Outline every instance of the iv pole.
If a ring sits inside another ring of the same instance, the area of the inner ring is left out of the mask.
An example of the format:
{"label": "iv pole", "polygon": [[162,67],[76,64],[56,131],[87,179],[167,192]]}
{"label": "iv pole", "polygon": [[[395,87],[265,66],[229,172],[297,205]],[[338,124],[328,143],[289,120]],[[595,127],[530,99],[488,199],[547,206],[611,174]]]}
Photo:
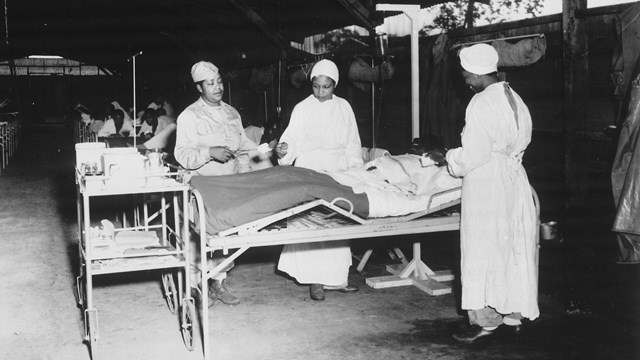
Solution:
{"label": "iv pole", "polygon": [[[452,288],[439,282],[453,280],[453,273],[447,270],[433,271],[421,260],[421,249],[420,242],[413,242],[413,259],[407,263],[403,261],[401,265],[387,265],[386,270],[395,275],[370,278],[366,278],[366,283],[373,288],[384,288],[409,285],[413,285],[431,295],[438,295],[450,293]],[[419,28],[418,17],[420,9],[420,5],[384,4],[376,4],[376,11],[401,11],[411,19],[411,63],[412,107],[412,139],[420,136],[419,131],[419,58],[418,37]],[[451,224],[451,231],[458,228],[459,224]]]}
{"label": "iv pole", "polygon": [[134,141],[133,145],[135,149],[137,146],[136,142],[137,136],[135,127],[135,123],[137,120],[137,110],[136,106],[137,102],[136,97],[136,57],[140,55],[142,55],[143,51],[139,51],[139,52],[135,54],[127,60],[132,60],[133,74],[133,118],[134,116],[133,123]]}
{"label": "iv pole", "polygon": [[418,37],[420,28],[419,17],[420,5],[388,4],[376,4],[376,11],[401,11],[410,19],[411,23],[411,85],[412,107],[412,139],[420,136],[419,129],[419,56]]}

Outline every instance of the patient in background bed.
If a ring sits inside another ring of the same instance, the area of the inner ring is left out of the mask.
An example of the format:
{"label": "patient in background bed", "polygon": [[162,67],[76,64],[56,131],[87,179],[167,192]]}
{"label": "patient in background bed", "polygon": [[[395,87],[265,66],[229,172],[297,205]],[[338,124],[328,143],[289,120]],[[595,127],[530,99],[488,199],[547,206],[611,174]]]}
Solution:
{"label": "patient in background bed", "polygon": [[120,136],[124,136],[126,137],[135,135],[134,132],[133,124],[125,119],[125,113],[121,110],[117,109],[112,113],[112,118],[105,121],[104,125],[98,133],[98,137]]}

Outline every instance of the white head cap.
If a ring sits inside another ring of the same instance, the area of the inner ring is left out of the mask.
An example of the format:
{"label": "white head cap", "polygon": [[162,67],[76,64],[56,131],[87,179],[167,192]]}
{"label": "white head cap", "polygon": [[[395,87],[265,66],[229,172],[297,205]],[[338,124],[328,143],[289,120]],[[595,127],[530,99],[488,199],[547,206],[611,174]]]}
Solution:
{"label": "white head cap", "polygon": [[488,44],[480,43],[482,44],[476,44],[461,50],[459,54],[461,66],[469,72],[479,75],[483,75],[498,71],[497,70],[497,66],[499,58],[498,54],[494,47]]}
{"label": "white head cap", "polygon": [[310,75],[311,81],[315,76],[322,75],[326,76],[334,80],[336,87],[339,80],[339,72],[337,67],[335,63],[326,59],[324,59],[319,61],[314,65]]}
{"label": "white head cap", "polygon": [[200,61],[192,66],[191,71],[191,75],[194,82],[195,83],[205,80],[214,79],[219,73],[218,68],[210,62]]}

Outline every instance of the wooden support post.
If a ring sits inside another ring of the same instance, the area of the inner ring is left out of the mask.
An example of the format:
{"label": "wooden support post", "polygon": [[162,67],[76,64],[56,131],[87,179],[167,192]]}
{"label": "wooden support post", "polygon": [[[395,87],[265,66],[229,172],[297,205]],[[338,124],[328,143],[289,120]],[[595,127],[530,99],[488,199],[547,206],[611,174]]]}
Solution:
{"label": "wooden support post", "polygon": [[586,195],[586,175],[580,163],[580,147],[577,136],[578,131],[582,130],[582,125],[588,117],[589,85],[588,69],[587,20],[577,17],[576,12],[587,9],[587,0],[563,0],[563,69],[564,91],[563,113],[564,147],[564,176],[565,198],[563,219],[570,233],[571,221],[568,215],[582,202]]}

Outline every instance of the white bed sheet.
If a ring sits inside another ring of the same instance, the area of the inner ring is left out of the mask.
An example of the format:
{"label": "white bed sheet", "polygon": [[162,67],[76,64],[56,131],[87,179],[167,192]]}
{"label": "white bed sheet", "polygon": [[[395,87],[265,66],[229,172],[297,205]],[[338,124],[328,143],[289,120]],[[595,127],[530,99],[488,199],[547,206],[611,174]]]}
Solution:
{"label": "white bed sheet", "polygon": [[[420,162],[420,156],[407,154],[396,156],[384,156],[368,163],[364,167],[350,169],[346,171],[332,172],[327,173],[340,184],[351,187],[357,193],[366,193],[369,200],[369,217],[401,216],[427,209],[432,195],[436,193],[455,188],[460,187],[462,183],[461,179],[452,177],[445,167],[428,166],[423,168]],[[450,196],[457,197],[461,194],[457,193]]]}

